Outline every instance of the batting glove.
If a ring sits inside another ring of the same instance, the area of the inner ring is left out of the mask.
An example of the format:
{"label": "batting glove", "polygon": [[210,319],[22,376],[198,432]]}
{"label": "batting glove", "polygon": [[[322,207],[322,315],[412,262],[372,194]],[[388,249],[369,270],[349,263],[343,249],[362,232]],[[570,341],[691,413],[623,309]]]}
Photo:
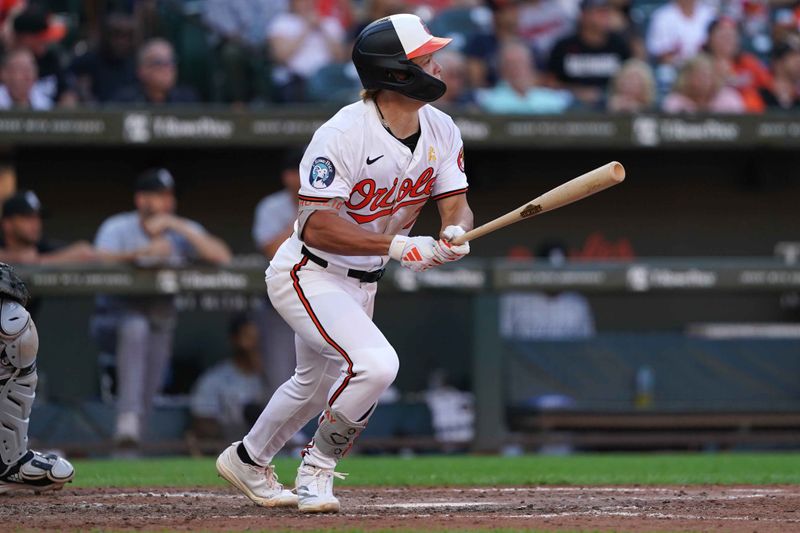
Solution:
{"label": "batting glove", "polygon": [[442,263],[447,262],[456,261],[469,254],[470,250],[469,243],[466,242],[460,245],[453,245],[450,241],[459,236],[463,235],[466,231],[461,227],[456,225],[446,226],[442,233],[442,238],[437,241],[434,246],[434,250],[435,258]]}
{"label": "batting glove", "polygon": [[396,235],[392,241],[389,250],[389,256],[394,259],[400,262],[402,266],[417,272],[425,271],[435,266],[442,264],[441,260],[435,257],[434,248],[436,244],[436,240],[431,237],[425,236],[412,237],[400,235]]}

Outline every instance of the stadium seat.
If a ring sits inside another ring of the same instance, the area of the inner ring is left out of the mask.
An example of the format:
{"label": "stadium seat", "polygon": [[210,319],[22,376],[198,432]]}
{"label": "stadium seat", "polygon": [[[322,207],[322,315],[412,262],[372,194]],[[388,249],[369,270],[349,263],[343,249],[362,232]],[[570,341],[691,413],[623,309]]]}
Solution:
{"label": "stadium seat", "polygon": [[655,10],[668,2],[665,0],[632,0],[630,7],[630,18],[633,23],[635,29],[643,36],[646,34],[650,21],[652,15]]}
{"label": "stadium seat", "polygon": [[358,99],[358,95],[361,88],[357,73],[351,63],[331,64],[322,68],[313,76],[307,80],[306,89],[306,96],[309,101],[318,102],[349,103]]}
{"label": "stadium seat", "polygon": [[158,5],[160,25],[165,38],[173,44],[178,58],[178,65],[180,82],[193,87],[199,92],[202,98],[207,98],[211,91],[211,74],[208,60],[210,53],[208,38],[208,31],[203,25],[193,6],[188,12],[183,2],[160,2]]}
{"label": "stadium seat", "polygon": [[492,19],[491,13],[487,7],[458,7],[445,10],[436,15],[429,23],[429,28],[434,35],[453,38],[452,46],[459,50],[463,49],[471,35],[491,29]]}

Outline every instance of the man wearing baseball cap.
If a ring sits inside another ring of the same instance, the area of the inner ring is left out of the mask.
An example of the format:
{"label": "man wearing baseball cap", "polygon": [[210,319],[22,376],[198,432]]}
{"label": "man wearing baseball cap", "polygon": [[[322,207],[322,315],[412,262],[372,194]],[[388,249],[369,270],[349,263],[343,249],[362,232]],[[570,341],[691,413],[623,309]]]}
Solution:
{"label": "man wearing baseball cap", "polygon": [[552,49],[548,64],[549,81],[552,86],[570,90],[579,101],[589,106],[595,106],[601,102],[609,81],[618,71],[631,54],[629,46],[623,37],[613,32],[611,27],[613,10],[609,0],[581,0],[581,12],[576,32],[558,41]]}
{"label": "man wearing baseball cap", "polygon": [[0,219],[0,261],[12,264],[56,264],[89,262],[99,259],[93,248],[86,240],[66,245],[43,238],[43,229],[41,213],[42,208],[38,197],[32,190],[21,191],[7,199],[3,204]]}
{"label": "man wearing baseball cap", "polygon": [[[115,438],[117,445],[127,452],[138,447],[142,434],[142,427],[151,406],[153,398],[159,391],[171,356],[173,335],[177,319],[173,296],[126,297],[125,296],[99,296],[97,301],[98,313],[104,316],[108,328],[113,328],[114,346],[110,349],[116,353],[118,402]],[[96,236],[95,245],[99,252],[116,256],[119,261],[148,266],[179,265],[196,260],[219,265],[230,261],[231,253],[227,245],[220,239],[210,234],[198,223],[175,214],[174,178],[166,168],[154,168],[141,173],[135,181],[133,199],[136,210],[113,215],[103,222]]]}
{"label": "man wearing baseball cap", "polygon": [[12,21],[12,42],[9,49],[23,48],[31,51],[35,56],[38,69],[38,76],[37,87],[53,101],[60,105],[73,105],[77,103],[77,93],[69,82],[56,45],[66,34],[66,28],[63,22],[59,20],[37,3],[29,3]]}

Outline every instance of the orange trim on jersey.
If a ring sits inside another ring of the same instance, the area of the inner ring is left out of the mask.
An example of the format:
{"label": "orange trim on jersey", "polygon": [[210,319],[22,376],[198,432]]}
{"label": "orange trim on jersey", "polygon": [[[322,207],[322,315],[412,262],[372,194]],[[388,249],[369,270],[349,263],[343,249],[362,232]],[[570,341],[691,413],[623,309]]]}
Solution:
{"label": "orange trim on jersey", "polygon": [[334,198],[330,198],[316,197],[298,194],[298,199],[301,200],[311,202],[326,202],[331,200]]}
{"label": "orange trim on jersey", "polygon": [[300,262],[293,267],[290,274],[293,281],[293,286],[300,300],[312,321],[324,340],[340,354],[344,358],[347,363],[347,374],[339,388],[332,394],[329,400],[329,405],[331,406],[348,384],[351,378],[356,375],[353,371],[353,363],[344,349],[339,346],[329,335],[325,330],[314,312],[299,283],[298,273],[301,268],[306,265],[309,259],[307,256],[303,256]]}
{"label": "orange trim on jersey", "polygon": [[451,191],[450,191],[433,196],[431,196],[431,200],[438,200],[452,196],[466,193],[468,191],[468,187],[465,188]]}

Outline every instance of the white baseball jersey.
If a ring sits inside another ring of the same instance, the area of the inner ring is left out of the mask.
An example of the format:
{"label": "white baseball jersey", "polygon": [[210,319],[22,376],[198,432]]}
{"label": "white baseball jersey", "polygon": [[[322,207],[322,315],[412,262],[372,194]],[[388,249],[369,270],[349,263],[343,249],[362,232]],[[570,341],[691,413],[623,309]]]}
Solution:
{"label": "white baseball jersey", "polygon": [[[301,187],[299,193],[299,202],[314,203],[338,198],[343,200],[338,215],[375,233],[408,235],[421,209],[430,198],[436,200],[466,192],[468,186],[464,168],[462,139],[458,129],[449,116],[428,104],[419,110],[420,138],[413,153],[382,126],[375,102],[368,100],[347,105],[317,130],[300,164]],[[314,253],[335,265],[362,270],[374,270],[382,267],[389,260],[388,256],[342,256],[307,247]]]}

